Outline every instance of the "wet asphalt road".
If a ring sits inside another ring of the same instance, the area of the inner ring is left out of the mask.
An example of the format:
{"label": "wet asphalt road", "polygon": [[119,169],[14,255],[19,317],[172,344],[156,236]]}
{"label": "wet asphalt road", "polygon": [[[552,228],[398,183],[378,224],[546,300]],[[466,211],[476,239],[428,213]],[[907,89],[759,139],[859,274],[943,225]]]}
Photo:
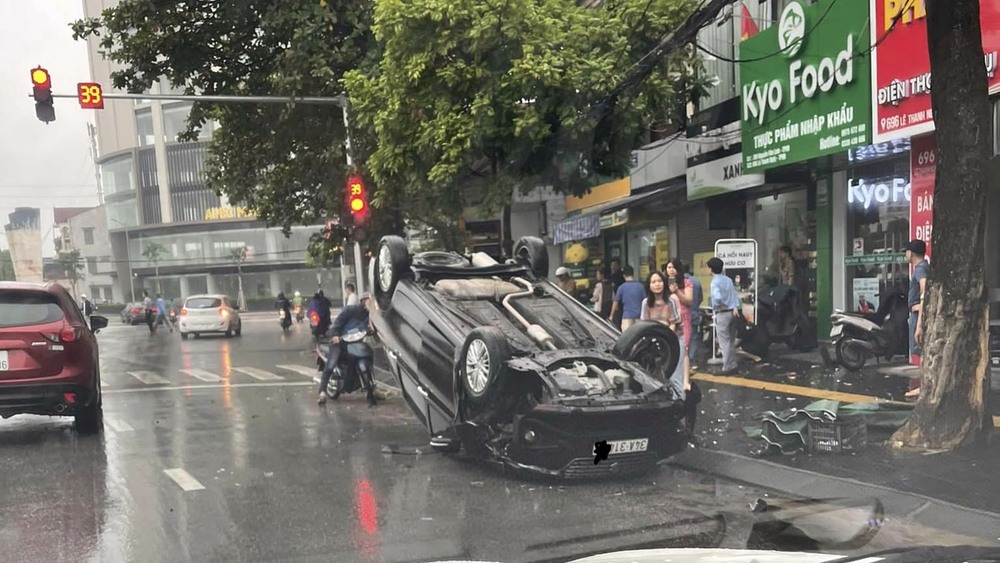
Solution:
{"label": "wet asphalt road", "polygon": [[[460,558],[505,561],[564,560],[597,552],[640,547],[745,547],[749,529],[747,504],[761,497],[782,502],[772,493],[667,466],[648,476],[626,481],[565,485],[511,478],[493,468],[427,451],[427,435],[397,397],[370,409],[359,395],[320,407],[315,404],[314,358],[306,326],[297,325],[289,337],[283,336],[274,318],[246,317],[242,338],[209,337],[184,341],[163,329],[151,337],[145,327],[114,324],[100,334],[105,400],[105,429],[99,436],[78,436],[69,419],[21,416],[0,422],[0,444],[4,459],[0,482],[0,545],[4,554],[19,561],[417,561]],[[866,549],[898,545],[903,541],[945,542],[942,536],[893,522]]]}

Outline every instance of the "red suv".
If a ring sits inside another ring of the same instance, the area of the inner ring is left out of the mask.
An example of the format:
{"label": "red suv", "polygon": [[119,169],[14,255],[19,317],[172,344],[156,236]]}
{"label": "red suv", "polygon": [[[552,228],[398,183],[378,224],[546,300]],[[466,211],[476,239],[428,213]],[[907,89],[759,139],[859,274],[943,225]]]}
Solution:
{"label": "red suv", "polygon": [[95,333],[108,325],[107,317],[91,316],[90,325],[66,289],[59,285],[15,282],[0,282],[0,417],[8,418],[16,414],[29,414],[74,416],[77,430],[91,433],[101,427],[102,407],[98,345]]}

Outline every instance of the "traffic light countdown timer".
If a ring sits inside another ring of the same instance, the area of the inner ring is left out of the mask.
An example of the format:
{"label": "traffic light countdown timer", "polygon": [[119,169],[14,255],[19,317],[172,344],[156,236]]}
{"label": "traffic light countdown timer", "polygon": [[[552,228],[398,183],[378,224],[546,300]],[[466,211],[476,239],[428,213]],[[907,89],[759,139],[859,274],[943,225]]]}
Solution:
{"label": "traffic light countdown timer", "polygon": [[31,70],[31,78],[33,86],[33,97],[36,103],[36,117],[45,124],[56,120],[53,103],[51,78],[48,71],[40,66]]}
{"label": "traffic light countdown timer", "polygon": [[104,99],[102,87],[99,83],[78,83],[77,95],[81,109],[104,109]]}

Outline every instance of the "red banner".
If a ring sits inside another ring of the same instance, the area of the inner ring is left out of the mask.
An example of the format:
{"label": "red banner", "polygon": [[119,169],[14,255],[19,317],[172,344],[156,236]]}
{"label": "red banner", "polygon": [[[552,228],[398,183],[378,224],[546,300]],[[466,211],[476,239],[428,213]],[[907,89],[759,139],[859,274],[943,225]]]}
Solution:
{"label": "red banner", "polygon": [[[927,36],[925,0],[871,0],[872,44],[878,44],[872,55],[873,144],[934,131],[930,94],[931,80]],[[1000,0],[980,0],[980,6],[984,57],[988,75],[990,94],[1000,91],[1000,73],[997,68],[1000,61]]]}
{"label": "red banner", "polygon": [[911,184],[910,223],[911,239],[923,240],[926,244],[928,259],[931,254],[931,242],[933,222],[933,203],[937,154],[937,148],[935,135],[932,134],[912,139],[911,150]]}

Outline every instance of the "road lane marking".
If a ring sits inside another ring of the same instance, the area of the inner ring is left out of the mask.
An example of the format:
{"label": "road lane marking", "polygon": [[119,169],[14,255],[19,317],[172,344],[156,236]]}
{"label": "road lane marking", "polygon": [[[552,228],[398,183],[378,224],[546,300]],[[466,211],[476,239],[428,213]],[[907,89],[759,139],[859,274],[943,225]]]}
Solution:
{"label": "road lane marking", "polygon": [[203,485],[182,468],[163,469],[164,473],[169,477],[186,492],[201,490],[206,489]]}
{"label": "road lane marking", "polygon": [[113,431],[122,433],[127,432],[133,432],[134,428],[128,423],[115,417],[111,417],[105,416],[104,421],[105,425],[109,426]]}
{"label": "road lane marking", "polygon": [[[690,379],[723,385],[727,385],[759,390],[776,392],[812,398],[832,400],[849,403],[864,403],[913,404],[903,401],[892,401],[872,396],[813,388],[732,376],[719,376],[701,373],[693,373]],[[994,414],[993,419],[994,427],[1000,428],[1000,416]]]}
{"label": "road lane marking", "polygon": [[318,371],[317,369],[299,365],[276,365],[277,368],[289,371],[310,377],[314,377]]}
{"label": "road lane marking", "polygon": [[128,371],[127,374],[135,378],[146,385],[165,385],[170,383],[170,381],[156,373],[149,371]]}
{"label": "road lane marking", "polygon": [[313,386],[313,382],[296,382],[282,381],[280,382],[240,383],[227,384],[223,383],[217,384],[195,385],[169,386],[149,387],[127,388],[108,390],[103,393],[106,395],[111,395],[131,393],[140,393],[166,391],[195,391],[228,388],[282,387],[296,387]]}
{"label": "road lane marking", "polygon": [[249,367],[235,367],[231,370],[245,374],[261,381],[279,381],[284,380],[284,378],[268,371],[257,368]]}
{"label": "road lane marking", "polygon": [[221,377],[215,374],[199,368],[193,368],[191,369],[181,369],[180,372],[206,382],[215,383],[222,381]]}

